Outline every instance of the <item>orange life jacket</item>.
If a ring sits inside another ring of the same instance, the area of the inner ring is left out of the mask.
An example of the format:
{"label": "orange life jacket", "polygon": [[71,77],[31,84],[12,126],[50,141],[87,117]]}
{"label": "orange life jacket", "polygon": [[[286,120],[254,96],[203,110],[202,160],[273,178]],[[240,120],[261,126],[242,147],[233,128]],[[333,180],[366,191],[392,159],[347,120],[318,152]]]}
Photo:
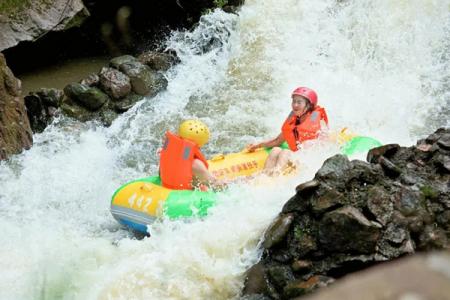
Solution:
{"label": "orange life jacket", "polygon": [[321,126],[321,119],[328,125],[328,120],[327,115],[324,109],[320,106],[316,106],[312,112],[308,113],[300,124],[296,125],[296,117],[292,111],[285,121],[282,127],[282,133],[284,138],[292,151],[298,151],[298,145],[304,141],[314,139],[318,137]]}
{"label": "orange life jacket", "polygon": [[160,177],[163,186],[171,189],[182,190],[188,190],[193,189],[192,184],[193,175],[192,166],[194,159],[198,159],[202,161],[208,169],[208,164],[204,156],[201,152],[197,144],[188,140],[182,138],[168,131],[166,134],[166,138],[160,154]]}

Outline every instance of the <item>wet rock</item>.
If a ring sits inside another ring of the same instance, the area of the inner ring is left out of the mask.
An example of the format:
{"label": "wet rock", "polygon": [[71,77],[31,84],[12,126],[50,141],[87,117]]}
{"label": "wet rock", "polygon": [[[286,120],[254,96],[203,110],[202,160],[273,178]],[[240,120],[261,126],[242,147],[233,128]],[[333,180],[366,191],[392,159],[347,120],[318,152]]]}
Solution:
{"label": "wet rock", "polygon": [[369,300],[377,300],[381,299],[385,300],[430,299],[447,299],[450,292],[450,278],[448,274],[450,267],[450,255],[445,252],[440,253],[433,253],[425,255],[416,255],[389,262],[349,275],[327,287],[300,299],[311,300],[324,300],[335,299],[358,300],[362,299]]}
{"label": "wet rock", "polygon": [[431,134],[426,138],[424,140],[420,140],[419,139],[418,144],[426,143],[427,144],[435,144],[439,139],[444,132],[445,134],[445,129],[441,128],[435,131],[435,132]]}
{"label": "wet rock", "polygon": [[286,234],[294,218],[293,214],[288,214],[286,215],[280,215],[269,228],[266,233],[264,238],[264,242],[263,244],[264,248],[268,249],[272,247],[281,241],[282,241]]}
{"label": "wet rock", "polygon": [[304,183],[298,185],[295,189],[297,193],[305,194],[309,194],[311,192],[315,190],[320,186],[320,182],[316,180],[311,180]]}
{"label": "wet rock", "polygon": [[437,144],[445,135],[450,133],[450,129],[440,129],[426,139],[418,142],[417,147],[401,147],[394,144],[372,149],[367,158],[372,162],[349,161],[339,155],[327,159],[312,181],[298,186],[296,193],[283,207],[283,213],[290,212],[294,218],[282,240],[274,247],[264,251],[261,263],[268,268],[272,268],[273,276],[266,277],[271,290],[266,295],[274,299],[295,297],[303,293],[309,293],[308,289],[299,289],[299,285],[316,276],[340,278],[350,273],[365,269],[375,264],[417,252],[438,249],[449,249],[450,230],[450,175],[443,166],[450,154],[444,146]]}
{"label": "wet rock", "polygon": [[132,93],[119,101],[112,104],[113,109],[118,113],[122,113],[127,111],[137,103],[143,99],[143,96]]}
{"label": "wet rock", "polygon": [[167,80],[161,73],[153,71],[147,66],[144,65],[137,61],[133,62],[129,61],[131,62],[122,63],[119,68],[122,72],[126,74],[130,79],[133,91],[137,94],[145,96],[153,97],[160,91],[166,88],[168,83]]}
{"label": "wet rock", "polygon": [[402,173],[400,176],[400,180],[403,184],[411,186],[419,184],[422,182],[420,178],[416,177],[416,176],[405,173]]}
{"label": "wet rock", "polygon": [[99,114],[99,118],[103,125],[107,127],[111,126],[112,122],[116,119],[118,115],[115,111],[107,109],[106,110],[102,110]]}
{"label": "wet rock", "polygon": [[282,213],[288,213],[298,211],[306,211],[308,206],[309,206],[309,201],[307,198],[303,198],[301,194],[297,194],[289,199],[284,206],[282,210]]}
{"label": "wet rock", "polygon": [[448,150],[450,150],[450,134],[448,133],[446,133],[441,136],[437,142],[437,145],[443,149]]}
{"label": "wet rock", "polygon": [[[410,254],[414,253],[416,246],[414,242],[410,238],[409,234],[405,235],[405,239],[401,242],[396,243],[390,240],[391,238],[395,239],[396,235],[392,235],[388,232],[384,232],[384,234],[379,241],[377,245],[377,252],[387,259],[393,259],[399,257],[403,255]],[[396,236],[399,238],[404,236],[401,233]]]}
{"label": "wet rock", "polygon": [[91,86],[91,87],[98,86],[100,82],[100,79],[98,75],[94,73],[89,75],[86,78],[81,80],[80,83],[84,85]]}
{"label": "wet rock", "polygon": [[292,298],[307,294],[321,287],[325,287],[334,282],[334,279],[326,276],[317,275],[310,278],[306,281],[300,280],[296,280],[291,282],[285,286],[284,291],[284,295],[287,299]]}
{"label": "wet rock", "polygon": [[448,232],[450,231],[450,211],[446,211],[436,216],[436,220],[439,225],[443,227],[442,228]]}
{"label": "wet rock", "polygon": [[28,95],[24,97],[25,104],[27,108],[27,114],[30,121],[30,124],[33,132],[41,132],[52,122],[54,118],[58,113],[58,109],[62,102],[64,94],[61,90],[55,89],[47,89],[43,88],[36,92],[32,92]]}
{"label": "wet rock", "polygon": [[36,95],[40,97],[44,104],[48,107],[59,107],[63,100],[64,96],[64,95],[63,91],[58,89],[52,88],[42,88],[36,92]]}
{"label": "wet rock", "polygon": [[421,197],[419,192],[406,187],[402,187],[394,196],[395,205],[396,209],[400,211],[404,216],[416,215],[422,207],[421,202]]}
{"label": "wet rock", "polygon": [[[7,65],[4,56],[0,52],[0,160],[5,159],[14,154],[20,153],[24,149],[28,149],[32,146],[33,140],[32,133],[25,106],[24,101],[21,97],[21,82],[14,75]],[[1,37],[0,39],[0,43],[2,43]]]}
{"label": "wet rock", "polygon": [[438,168],[438,172],[443,173],[450,173],[450,157],[445,155],[440,154],[435,157],[434,162]]}
{"label": "wet rock", "polygon": [[424,250],[430,250],[448,248],[449,246],[447,237],[444,231],[436,226],[432,225],[427,225],[419,237],[418,245],[417,245],[419,249]]}
{"label": "wet rock", "polygon": [[124,97],[131,92],[131,86],[130,79],[126,75],[119,71],[115,69],[111,68],[102,68],[99,75],[99,79],[102,90],[106,92],[110,96],[114,99],[119,99]]}
{"label": "wet rock", "polygon": [[377,163],[379,158],[382,156],[389,158],[395,154],[400,148],[400,145],[396,144],[387,144],[380,147],[374,148],[369,151],[367,155],[367,161],[371,163]]}
{"label": "wet rock", "polygon": [[316,174],[316,180],[333,181],[333,180],[337,181],[340,177],[345,176],[347,171],[351,169],[351,164],[346,155],[337,154],[337,155],[327,159],[319,170]]}
{"label": "wet rock", "polygon": [[372,186],[368,191],[367,206],[368,210],[374,215],[377,221],[383,225],[386,225],[391,218],[393,211],[393,204],[391,200],[390,196],[384,188],[379,186]]}
{"label": "wet rock", "polygon": [[345,197],[339,192],[332,188],[328,188],[323,192],[322,192],[311,199],[311,207],[314,212],[319,214],[327,211],[331,209],[339,206],[343,206],[346,202]]}
{"label": "wet rock", "polygon": [[343,182],[351,182],[349,183],[355,182],[359,185],[363,185],[372,184],[376,183],[383,179],[383,176],[378,167],[365,162],[357,160],[352,160],[351,163],[351,167],[345,175],[339,179]]}
{"label": "wet rock", "polygon": [[289,263],[292,259],[292,257],[288,250],[275,248],[271,250],[271,256],[275,262],[285,264]]}
{"label": "wet rock", "polygon": [[412,233],[419,233],[424,230],[423,229],[425,225],[425,221],[422,215],[417,215],[419,216],[411,216],[407,218],[406,219],[408,223],[408,230]]}
{"label": "wet rock", "polygon": [[275,265],[277,266],[272,266],[268,267],[267,272],[271,281],[275,286],[276,288],[281,289],[289,282],[294,280],[295,278],[290,268],[290,267],[282,265]]}
{"label": "wet rock", "polygon": [[94,119],[96,115],[94,113],[79,105],[74,103],[70,103],[64,102],[60,107],[63,112],[68,116],[77,120],[84,122]]}
{"label": "wet rock", "polygon": [[110,60],[109,65],[114,68],[119,70],[121,65],[125,63],[133,62],[137,62],[137,59],[134,57],[130,55],[122,55],[124,56],[119,56],[114,58]]}
{"label": "wet rock", "polygon": [[374,264],[374,262],[381,261],[386,261],[387,259],[383,256],[376,254],[363,255],[335,253],[331,256],[321,257],[321,259],[314,261],[312,267],[311,274],[326,274],[332,276],[340,277],[348,273],[366,268]]}
{"label": "wet rock", "polygon": [[303,226],[299,224],[295,226],[294,231],[294,236],[292,242],[292,246],[290,249],[291,255],[297,258],[305,257],[305,256],[313,251],[317,250],[317,244],[316,239],[312,236],[312,232],[307,226]]}
{"label": "wet rock", "polygon": [[71,83],[64,88],[64,92],[68,97],[82,105],[84,107],[92,111],[98,110],[101,107],[107,102],[108,102],[109,98],[107,95],[97,88],[84,85],[77,83]]}
{"label": "wet rock", "polygon": [[49,115],[40,98],[36,95],[30,94],[32,95],[25,96],[24,101],[27,108],[27,113],[30,123],[33,132],[42,132],[51,121],[52,118]]}
{"label": "wet rock", "polygon": [[389,160],[383,156],[380,156],[378,160],[379,162],[386,174],[387,175],[391,177],[396,177],[400,175],[401,173],[401,169]]}
{"label": "wet rock", "polygon": [[179,58],[176,55],[176,53],[162,53],[153,51],[149,51],[143,53],[136,58],[143,64],[148,66],[152,69],[156,71],[166,71],[172,66],[180,62]]}
{"label": "wet rock", "polygon": [[380,227],[367,219],[360,211],[353,207],[345,207],[325,214],[320,224],[318,237],[321,245],[328,251],[333,252],[341,252],[370,253],[375,251],[375,247],[379,237],[380,237]]}
{"label": "wet rock", "polygon": [[292,266],[291,266],[294,271],[299,273],[301,272],[305,272],[311,269],[312,265],[312,262],[308,260],[295,260],[292,264]]}
{"label": "wet rock", "polygon": [[385,232],[385,238],[391,242],[395,244],[401,244],[408,238],[408,234],[406,229],[401,226],[399,226],[395,224],[390,223]]}
{"label": "wet rock", "polygon": [[265,271],[263,265],[260,263],[254,265],[248,270],[246,274],[246,278],[244,287],[243,292],[244,295],[255,294],[260,294],[267,293],[269,289]]}

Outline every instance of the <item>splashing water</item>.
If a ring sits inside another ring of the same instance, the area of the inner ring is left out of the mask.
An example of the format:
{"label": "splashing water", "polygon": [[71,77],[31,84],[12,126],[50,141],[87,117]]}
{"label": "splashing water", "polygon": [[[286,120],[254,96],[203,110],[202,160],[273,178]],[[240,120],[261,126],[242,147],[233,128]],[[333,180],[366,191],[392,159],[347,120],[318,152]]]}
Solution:
{"label": "splashing water", "polygon": [[274,179],[262,178],[251,184],[235,184],[221,198],[208,217],[187,222],[163,220],[151,226],[152,237],[137,241],[113,220],[109,212],[110,195],[124,182],[158,172],[158,162],[155,154],[165,130],[173,130],[185,118],[201,118],[211,128],[212,140],[204,147],[207,156],[220,152],[238,151],[248,143],[276,136],[290,108],[290,92],[298,85],[309,86],[318,92],[320,104],[327,109],[332,130],[347,127],[360,134],[375,137],[384,143],[397,142],[406,146],[440,126],[449,125],[449,1],[363,1],[247,0],[238,15],[215,11],[203,17],[196,29],[190,32],[174,32],[165,45],[177,51],[182,62],[166,73],[169,83],[168,89],[151,99],[146,99],[115,121],[109,129],[94,123],[83,124],[63,118],[57,120],[41,134],[36,134],[33,149],[0,164],[0,223],[2,227],[0,265],[0,299],[239,299],[245,270],[259,259],[260,251],[258,245],[265,229],[292,195],[297,184],[311,178],[325,159],[339,151],[337,146],[323,141],[314,143],[296,155],[300,163],[300,173],[294,176]]}

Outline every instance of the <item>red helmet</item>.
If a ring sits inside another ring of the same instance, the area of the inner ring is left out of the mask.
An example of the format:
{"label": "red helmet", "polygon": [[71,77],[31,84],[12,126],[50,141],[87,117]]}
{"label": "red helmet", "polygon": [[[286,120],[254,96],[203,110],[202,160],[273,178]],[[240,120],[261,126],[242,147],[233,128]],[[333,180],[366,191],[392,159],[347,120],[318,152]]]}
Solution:
{"label": "red helmet", "polygon": [[313,106],[317,105],[318,101],[318,99],[317,95],[315,91],[309,88],[305,87],[297,87],[292,93],[291,97],[295,95],[298,95],[304,97],[310,101]]}

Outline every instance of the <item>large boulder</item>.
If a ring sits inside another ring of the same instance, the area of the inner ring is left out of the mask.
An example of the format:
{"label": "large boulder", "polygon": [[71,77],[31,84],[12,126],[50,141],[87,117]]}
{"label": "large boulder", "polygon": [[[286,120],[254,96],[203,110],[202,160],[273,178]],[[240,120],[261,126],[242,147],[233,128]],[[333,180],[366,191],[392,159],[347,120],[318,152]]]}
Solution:
{"label": "large boulder", "polygon": [[4,56],[0,52],[0,160],[6,159],[12,154],[20,153],[24,149],[29,149],[33,144],[32,133],[26,111],[24,101],[21,97],[21,82],[16,78],[8,67]]}
{"label": "large boulder", "polygon": [[135,93],[139,95],[153,97],[159,92],[167,87],[168,83],[166,78],[162,74],[151,69],[147,66],[137,61],[131,61],[123,63],[119,66],[120,71],[126,74],[130,79],[132,88]]}
{"label": "large boulder", "polygon": [[123,73],[113,68],[102,68],[99,74],[99,80],[102,90],[106,92],[110,96],[114,99],[119,99],[124,97],[129,94],[131,90],[131,86],[130,79]]}
{"label": "large boulder", "polygon": [[321,300],[336,299],[357,300],[362,299],[371,300],[426,299],[450,299],[450,252],[439,252],[425,255],[416,255],[393,262],[391,262],[349,275],[334,285],[317,293],[300,299],[304,300]]}
{"label": "large boulder", "polygon": [[98,110],[101,107],[107,102],[109,101],[109,97],[103,92],[99,89],[95,87],[91,87],[83,84],[77,83],[71,83],[64,88],[64,93],[71,99],[76,101],[76,102],[89,110],[94,111]]}
{"label": "large boulder", "polygon": [[50,31],[61,31],[81,24],[85,18],[89,16],[89,13],[85,7],[82,0],[55,0],[51,1],[39,0],[31,1],[10,1],[9,5],[5,4],[0,12],[0,51],[14,46],[23,41],[31,41],[41,36]]}
{"label": "large boulder", "polygon": [[450,249],[450,171],[447,167],[450,156],[450,129],[439,129],[427,138],[418,142],[417,146],[404,147],[394,144],[382,146],[369,151],[366,162],[357,160],[349,161],[346,156],[337,155],[327,159],[311,181],[300,184],[296,189],[296,194],[285,205],[281,213],[267,230],[262,245],[264,249],[262,260],[253,268],[249,270],[247,283],[243,293],[251,298],[258,293],[272,299],[289,299],[306,294],[329,284],[347,274],[367,268],[373,265],[417,252],[439,249]]}
{"label": "large boulder", "polygon": [[166,71],[172,66],[180,61],[176,54],[177,53],[164,53],[153,51],[148,51],[143,53],[138,56],[138,60],[143,64],[148,66],[152,69],[158,71]]}
{"label": "large boulder", "polygon": [[30,92],[29,95],[24,97],[25,103],[27,110],[27,114],[30,121],[30,124],[33,132],[41,132],[53,121],[54,117],[58,114],[58,110],[63,100],[64,94],[62,90],[51,88],[52,89],[42,88],[35,92]]}

